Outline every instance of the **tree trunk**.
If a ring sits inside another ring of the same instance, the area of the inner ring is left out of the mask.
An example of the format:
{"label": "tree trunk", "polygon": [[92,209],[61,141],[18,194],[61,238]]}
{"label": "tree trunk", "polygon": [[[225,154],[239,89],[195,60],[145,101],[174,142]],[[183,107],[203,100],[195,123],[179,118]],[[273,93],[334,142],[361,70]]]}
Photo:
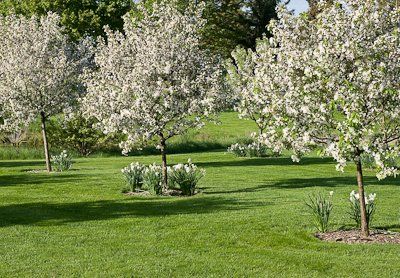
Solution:
{"label": "tree trunk", "polygon": [[161,147],[162,163],[162,192],[165,192],[168,188],[168,181],[167,164],[167,160],[166,147],[166,143],[165,138],[161,136],[161,141],[160,143]]}
{"label": "tree trunk", "polygon": [[361,218],[361,232],[363,236],[368,237],[369,235],[369,229],[368,225],[366,208],[365,197],[363,181],[362,165],[361,158],[359,155],[357,163],[356,161],[357,169],[357,179],[359,195],[360,204]]}
{"label": "tree trunk", "polygon": [[52,170],[51,164],[50,161],[49,151],[47,139],[46,126],[46,117],[44,112],[41,112],[41,122],[42,134],[43,138],[44,148],[46,163],[46,167],[48,172],[51,172]]}

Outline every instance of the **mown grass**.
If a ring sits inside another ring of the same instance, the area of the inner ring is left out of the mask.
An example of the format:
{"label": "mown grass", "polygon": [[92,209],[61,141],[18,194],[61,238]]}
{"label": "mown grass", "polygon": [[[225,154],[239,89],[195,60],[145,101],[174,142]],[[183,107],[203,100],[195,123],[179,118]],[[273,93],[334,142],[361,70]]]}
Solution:
{"label": "mown grass", "polygon": [[[313,237],[314,230],[303,202],[309,193],[319,190],[335,192],[334,201],[333,229],[353,225],[347,214],[349,192],[355,188],[354,166],[343,174],[335,171],[333,161],[309,156],[299,164],[293,164],[289,158],[240,159],[223,152],[207,152],[169,155],[172,164],[186,161],[188,157],[207,170],[207,176],[200,183],[202,193],[190,198],[154,197],[126,197],[119,192],[124,183],[119,169],[133,161],[151,163],[159,160],[159,156],[78,159],[72,171],[63,173],[37,174],[26,172],[32,169],[43,169],[42,161],[0,161],[0,234],[0,277],[189,277],[384,277],[396,277],[400,271],[400,246],[390,245],[346,245],[339,243],[324,243]],[[374,226],[400,231],[398,202],[399,198],[399,180],[393,179],[378,182],[370,171],[366,171],[367,192],[377,192],[378,206]]]}
{"label": "mown grass", "polygon": [[[176,153],[169,156],[169,164],[186,162],[189,157],[197,164],[206,169],[207,175],[200,183],[201,193],[191,198],[167,197],[127,197],[120,193],[124,183],[120,169],[131,162],[151,163],[160,161],[159,155],[78,158],[71,172],[49,174],[27,172],[45,168],[41,160],[0,160],[0,277],[255,277],[396,277],[400,271],[400,245],[349,245],[321,242],[313,236],[314,230],[311,218],[303,202],[309,194],[318,190],[325,192],[334,191],[334,209],[331,229],[353,227],[347,214],[349,192],[356,188],[355,167],[350,166],[345,173],[335,172],[333,160],[307,156],[300,164],[293,164],[288,157],[253,159],[237,158],[220,150],[201,152],[195,148],[179,149],[179,139],[182,146],[190,142],[200,145],[205,142],[218,142],[220,148],[247,137],[254,129],[250,122],[237,120],[235,113],[223,113],[221,126],[210,125],[200,132],[193,131],[185,138],[175,139]],[[377,193],[377,213],[372,227],[400,231],[399,191],[400,181],[393,178],[378,182],[371,171],[365,170],[367,191]]]}

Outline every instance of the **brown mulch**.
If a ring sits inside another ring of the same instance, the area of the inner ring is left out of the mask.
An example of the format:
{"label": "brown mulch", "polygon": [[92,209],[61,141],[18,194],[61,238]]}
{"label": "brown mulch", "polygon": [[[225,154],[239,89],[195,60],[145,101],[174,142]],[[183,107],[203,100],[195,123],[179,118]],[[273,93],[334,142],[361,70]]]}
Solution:
{"label": "brown mulch", "polygon": [[[132,192],[132,191],[124,193],[124,195],[129,196],[150,196],[151,194],[150,192],[142,190],[138,190],[134,192]],[[181,194],[183,193],[180,190],[170,189],[165,192],[164,192],[163,196],[177,196],[188,197]],[[195,195],[199,193],[196,190]]]}
{"label": "brown mulch", "polygon": [[147,196],[151,195],[150,192],[146,191],[133,191],[135,192],[129,191],[131,192],[125,192],[124,195],[129,196]]}
{"label": "brown mulch", "polygon": [[377,243],[384,244],[388,243],[393,244],[400,244],[400,233],[393,232],[382,230],[376,230],[370,231],[370,236],[366,237],[362,236],[359,230],[348,230],[346,231],[338,231],[323,233],[317,233],[315,236],[321,240],[325,241],[336,242],[341,242],[349,244],[354,244],[361,243],[366,244]]}

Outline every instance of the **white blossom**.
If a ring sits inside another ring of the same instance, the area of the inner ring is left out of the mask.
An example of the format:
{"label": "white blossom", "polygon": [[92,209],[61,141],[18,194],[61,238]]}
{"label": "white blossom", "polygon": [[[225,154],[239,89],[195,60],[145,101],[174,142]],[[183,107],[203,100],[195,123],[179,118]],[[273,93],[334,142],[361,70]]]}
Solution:
{"label": "white blossom", "polygon": [[200,36],[199,32],[204,25],[204,21],[201,17],[201,9],[197,10],[192,6],[182,13],[169,3],[155,4],[151,12],[140,6],[144,17],[139,20],[133,20],[125,15],[124,35],[106,28],[107,40],[99,39],[95,59],[98,70],[86,73],[84,77],[88,92],[83,102],[87,115],[97,118],[100,122],[101,127],[106,133],[120,131],[127,135],[127,140],[121,143],[121,147],[124,153],[128,153],[132,148],[137,148],[141,144],[157,140],[161,149],[165,148],[162,143],[166,140],[176,135],[182,134],[190,128],[199,128],[203,126],[203,120],[212,116],[224,99],[223,81],[223,74],[218,57],[211,55],[208,51],[201,48]]}
{"label": "white blossom", "polygon": [[[50,12],[47,16],[26,18],[22,16],[11,15],[6,17],[0,16],[0,115],[3,119],[0,125],[0,129],[8,131],[14,131],[22,128],[41,116],[44,131],[47,118],[72,107],[75,103],[79,94],[83,89],[78,80],[80,70],[90,62],[91,54],[91,45],[87,39],[77,45],[70,43],[61,25],[59,16]],[[46,160],[49,172],[51,170],[48,152],[46,148]]]}
{"label": "white blossom", "polygon": [[232,54],[234,61],[227,64],[228,76],[228,81],[234,93],[235,105],[235,110],[239,112],[239,118],[249,118],[256,123],[259,133],[251,135],[257,141],[264,141],[263,137],[263,133],[267,127],[271,118],[277,115],[275,112],[278,102],[282,100],[279,87],[281,71],[277,62],[277,50],[275,42],[273,38],[268,39],[264,38],[262,43],[258,43],[256,51],[249,50],[245,50],[241,48],[236,49]]}
{"label": "white blossom", "polygon": [[[323,8],[317,19],[309,20],[306,15],[294,16],[282,5],[278,10],[279,20],[272,22],[270,27],[275,45],[271,45],[270,40],[263,39],[258,43],[257,52],[252,56],[261,56],[267,48],[274,53],[274,61],[249,59],[245,61],[247,67],[255,70],[240,74],[242,80],[252,73],[251,84],[255,83],[255,73],[266,70],[264,82],[257,82],[258,89],[248,89],[249,86],[240,86],[240,93],[245,97],[251,92],[263,92],[265,127],[263,138],[266,144],[283,147],[288,146],[295,151],[294,159],[316,146],[323,147],[325,155],[330,155],[338,162],[337,169],[342,171],[349,162],[357,161],[362,153],[367,153],[373,156],[378,169],[377,178],[398,174],[398,168],[389,163],[399,157],[400,121],[400,31],[399,26],[400,10],[388,2],[373,0],[358,1],[354,0],[344,0]],[[272,72],[271,66],[278,70]]]}
{"label": "white blossom", "polygon": [[86,42],[77,47],[68,42],[67,36],[60,25],[60,19],[57,14],[49,13],[48,15],[40,18],[36,17],[28,18],[13,15],[5,17],[0,17],[0,99],[8,116],[6,123],[11,125],[19,121],[28,123],[37,118],[42,111],[46,117],[56,114],[71,106],[76,99],[79,91],[77,77],[85,57],[81,59],[76,56],[78,48],[83,49]]}

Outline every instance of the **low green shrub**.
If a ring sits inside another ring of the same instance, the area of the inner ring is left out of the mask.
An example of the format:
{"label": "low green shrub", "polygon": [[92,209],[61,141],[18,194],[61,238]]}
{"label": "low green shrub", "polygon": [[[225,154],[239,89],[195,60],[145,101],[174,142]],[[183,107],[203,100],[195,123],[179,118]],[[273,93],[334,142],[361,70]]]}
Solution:
{"label": "low green shrub", "polygon": [[228,152],[233,154],[239,157],[262,157],[275,156],[279,156],[279,154],[275,153],[266,146],[262,144],[254,142],[253,143],[247,144],[243,144],[237,143],[230,146],[227,150]]}

